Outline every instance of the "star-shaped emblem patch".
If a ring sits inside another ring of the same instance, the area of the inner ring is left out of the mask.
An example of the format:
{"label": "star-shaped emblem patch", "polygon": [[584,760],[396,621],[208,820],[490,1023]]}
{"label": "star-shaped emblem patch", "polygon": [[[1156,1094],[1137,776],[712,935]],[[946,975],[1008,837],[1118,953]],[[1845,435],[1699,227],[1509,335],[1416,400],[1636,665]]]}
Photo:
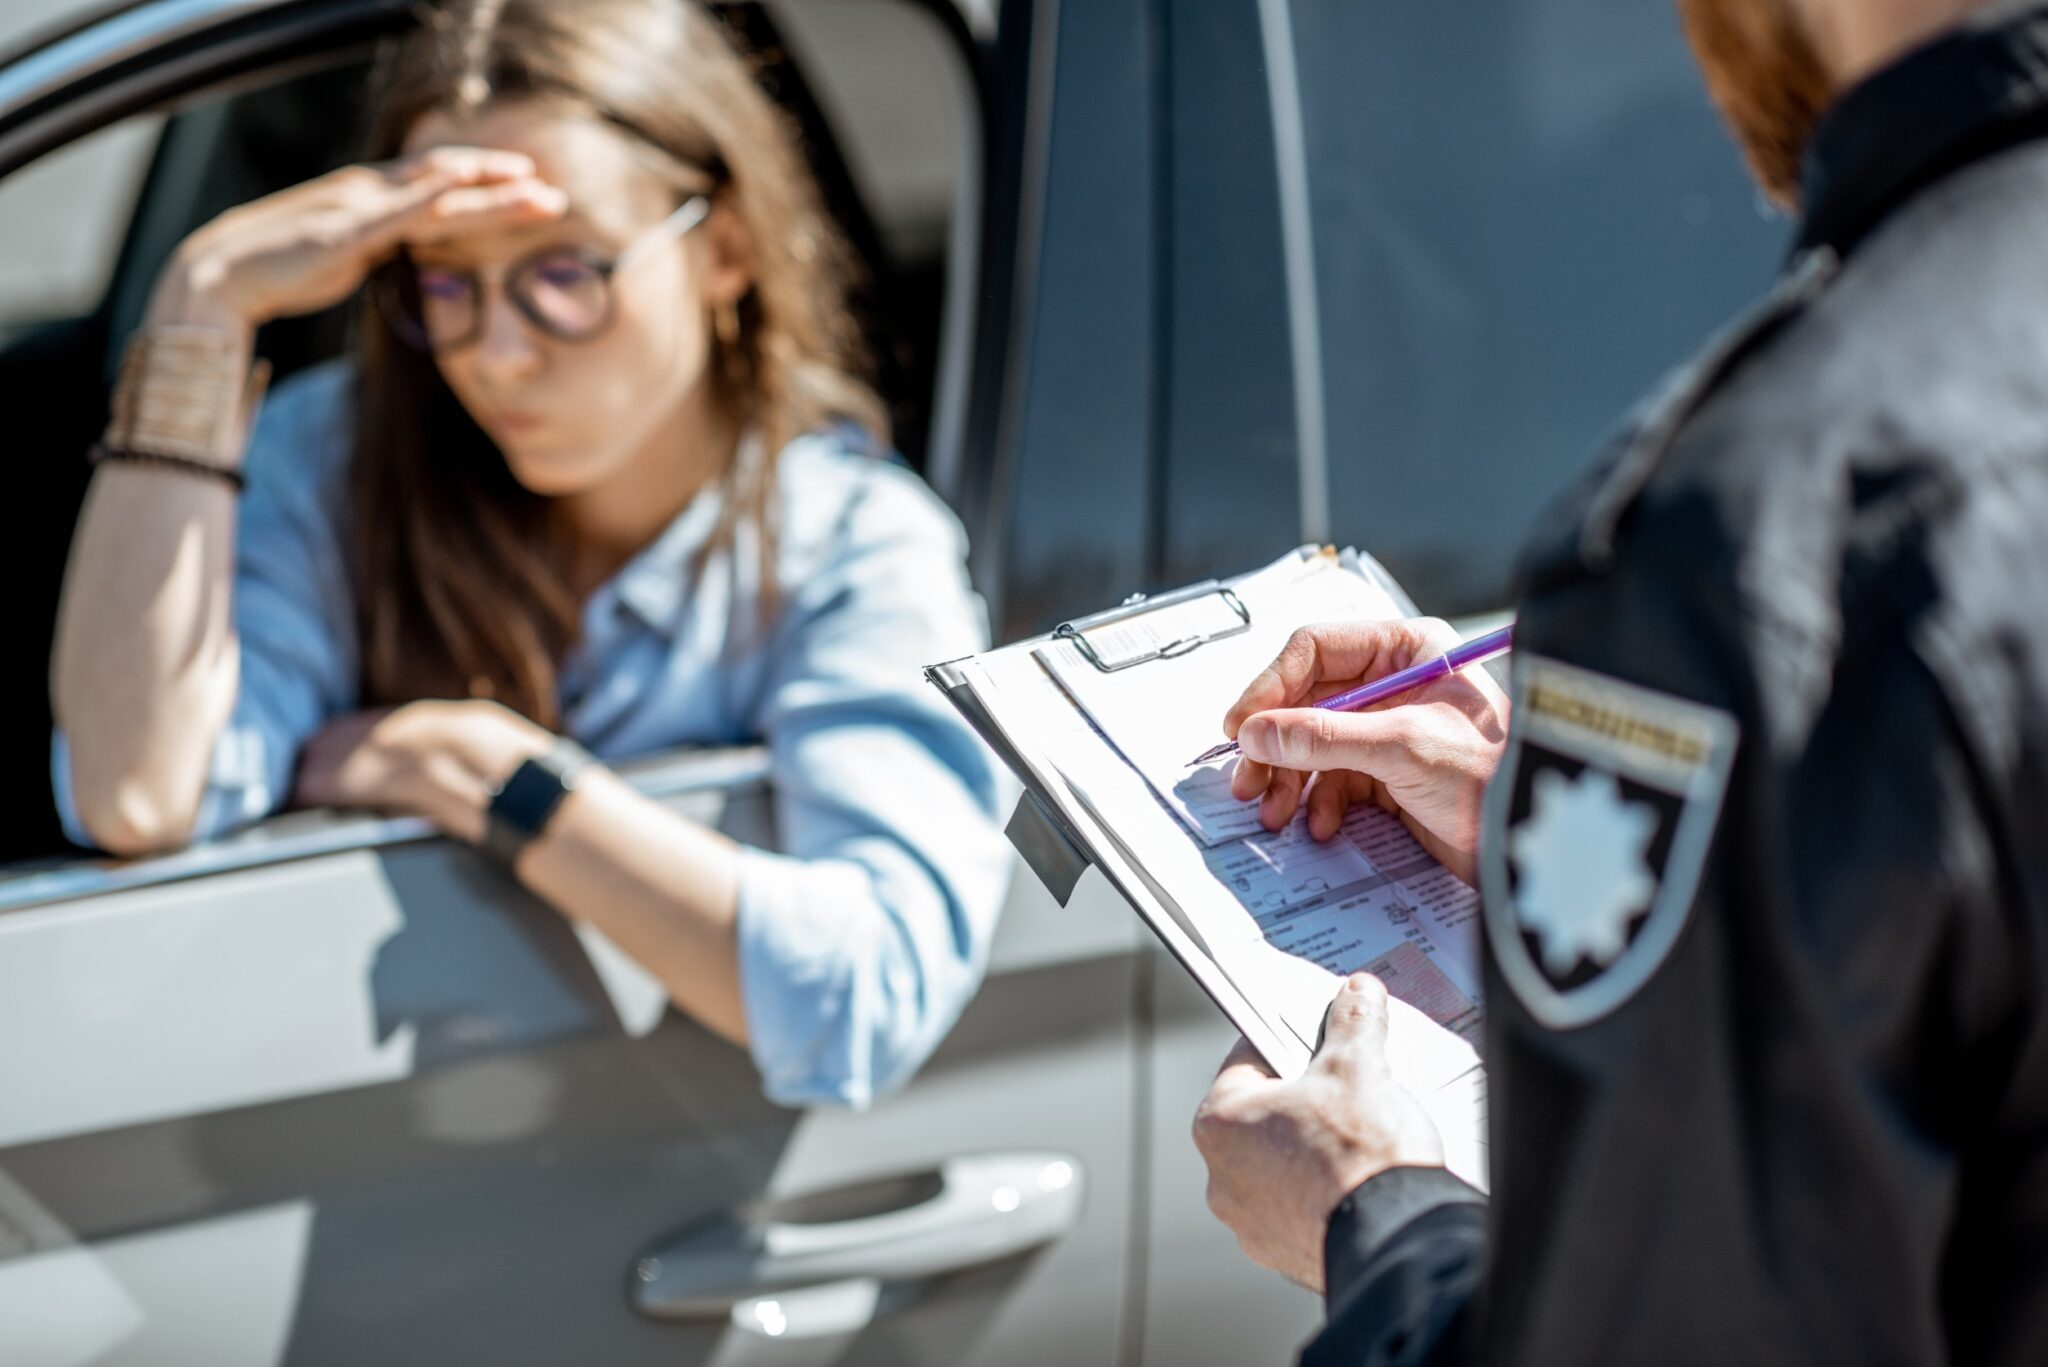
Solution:
{"label": "star-shaped emblem patch", "polygon": [[1539,1025],[1552,1031],[1590,1026],[1631,1001],[1657,976],[1681,944],[1708,861],[1741,732],[1734,716],[1710,705],[1518,648],[1514,675],[1514,722],[1502,764],[1489,790],[1481,863],[1488,949],[1509,989]]}
{"label": "star-shaped emblem patch", "polygon": [[1510,854],[1519,877],[1514,900],[1517,917],[1540,941],[1544,967],[1553,977],[1564,978],[1585,958],[1604,968],[1627,948],[1629,924],[1648,906],[1659,886],[1646,856],[1659,824],[1656,812],[1625,798],[1614,776],[1588,767],[1575,780],[1551,769],[1534,775],[1532,815],[1510,833]]}

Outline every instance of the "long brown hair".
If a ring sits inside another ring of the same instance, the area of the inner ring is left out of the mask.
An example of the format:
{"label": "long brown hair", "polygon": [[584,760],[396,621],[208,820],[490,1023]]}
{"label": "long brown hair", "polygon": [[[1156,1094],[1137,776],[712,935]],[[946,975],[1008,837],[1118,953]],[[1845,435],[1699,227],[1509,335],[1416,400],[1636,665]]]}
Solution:
{"label": "long brown hair", "polygon": [[[754,284],[739,304],[737,337],[717,337],[709,379],[731,416],[760,437],[761,460],[734,463],[724,476],[723,516],[705,551],[733,545],[739,524],[754,524],[764,590],[775,592],[775,455],[795,435],[844,420],[886,440],[886,414],[864,376],[865,353],[845,302],[851,255],[823,211],[788,118],[771,102],[718,23],[689,0],[457,0],[397,43],[379,62],[369,158],[395,158],[418,120],[431,113],[471,114],[496,101],[537,101],[566,114],[605,121],[684,173],[711,173],[748,235]],[[491,696],[546,726],[558,727],[557,668],[577,637],[580,610],[550,500],[526,490],[441,377],[432,357],[407,344],[381,309],[361,310],[352,498],[363,695],[367,703],[397,703],[431,697]]]}

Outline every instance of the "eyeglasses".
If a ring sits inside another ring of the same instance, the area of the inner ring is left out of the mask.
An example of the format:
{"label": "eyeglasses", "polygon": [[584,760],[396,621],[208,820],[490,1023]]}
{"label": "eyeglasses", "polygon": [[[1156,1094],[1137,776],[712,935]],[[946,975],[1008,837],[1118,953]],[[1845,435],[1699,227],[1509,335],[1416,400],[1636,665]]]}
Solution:
{"label": "eyeglasses", "polygon": [[420,349],[443,353],[474,343],[482,333],[484,285],[497,284],[524,318],[548,335],[570,343],[592,339],[610,324],[614,311],[613,278],[658,243],[681,238],[703,222],[711,210],[711,197],[697,194],[613,257],[586,248],[549,246],[508,264],[471,271],[415,263],[401,256],[381,271],[375,296],[386,317],[403,340]]}

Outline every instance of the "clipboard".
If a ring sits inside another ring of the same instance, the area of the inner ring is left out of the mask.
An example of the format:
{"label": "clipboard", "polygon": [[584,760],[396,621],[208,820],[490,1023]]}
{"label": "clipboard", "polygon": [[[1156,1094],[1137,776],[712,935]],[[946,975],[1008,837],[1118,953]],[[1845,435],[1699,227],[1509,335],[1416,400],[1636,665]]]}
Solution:
{"label": "clipboard", "polygon": [[[1209,644],[1250,630],[1251,614],[1230,585],[1210,580],[1163,595],[1133,594],[1116,608],[1058,625],[1050,635],[1055,639],[1068,641],[1097,672],[1114,673],[1159,660],[1177,658]],[[1211,599],[1221,607],[1222,624],[1178,631],[1169,636],[1119,631],[1170,609]]]}
{"label": "clipboard", "polygon": [[[1069,641],[1093,667],[1106,673],[1141,669],[1152,661],[1181,657],[1252,626],[1251,613],[1233,590],[1257,570],[1225,581],[1208,580],[1156,595],[1133,595],[1115,607],[1063,623],[1052,631],[978,655],[930,666],[925,673],[1025,788],[1005,832],[1022,858],[1060,904],[1066,905],[1083,873],[1094,866],[1145,922],[1184,969],[1281,1076],[1295,1076],[1305,1069],[1317,1043],[1257,1009],[1204,947],[1198,933],[1147,874],[1126,857],[1106,825],[1027,734],[1029,713],[1049,707],[1043,699],[1026,706],[1004,692],[998,678],[1043,671],[1034,653],[1049,642]],[[1198,632],[1153,633],[1149,646],[1133,646],[1145,633],[1124,633],[1121,654],[1105,647],[1105,639],[1153,614],[1214,598],[1220,606],[1211,616],[1218,629]],[[1290,554],[1304,566],[1321,556],[1386,591],[1403,613],[1418,615],[1411,599],[1374,559],[1357,551],[1302,545]],[[1073,707],[1048,674],[1039,685]],[[1227,626],[1231,616],[1242,623],[1233,630]]]}

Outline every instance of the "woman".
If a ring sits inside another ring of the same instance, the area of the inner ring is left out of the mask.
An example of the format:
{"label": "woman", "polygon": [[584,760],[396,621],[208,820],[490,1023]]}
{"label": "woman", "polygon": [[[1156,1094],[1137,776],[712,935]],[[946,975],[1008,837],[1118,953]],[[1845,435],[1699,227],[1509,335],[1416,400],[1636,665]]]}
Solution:
{"label": "woman", "polygon": [[[862,1102],[907,1078],[948,1027],[979,980],[1009,866],[994,824],[1001,787],[984,752],[921,680],[920,665],[976,649],[986,631],[964,575],[961,529],[915,477],[883,458],[881,406],[858,378],[835,238],[783,120],[711,20],[681,0],[476,0],[403,41],[381,70],[370,160],[226,213],[180,245],[129,350],[67,575],[53,673],[57,794],[76,837],[125,856],[180,845],[294,802],[418,814],[499,854],[540,897],[599,928],[662,980],[680,1008],[751,1051],[777,1100]],[[556,733],[606,755],[765,738],[773,754],[781,854],[742,847],[643,798]],[[353,357],[284,384],[253,416],[250,335],[264,320],[331,306],[370,282]]]}

